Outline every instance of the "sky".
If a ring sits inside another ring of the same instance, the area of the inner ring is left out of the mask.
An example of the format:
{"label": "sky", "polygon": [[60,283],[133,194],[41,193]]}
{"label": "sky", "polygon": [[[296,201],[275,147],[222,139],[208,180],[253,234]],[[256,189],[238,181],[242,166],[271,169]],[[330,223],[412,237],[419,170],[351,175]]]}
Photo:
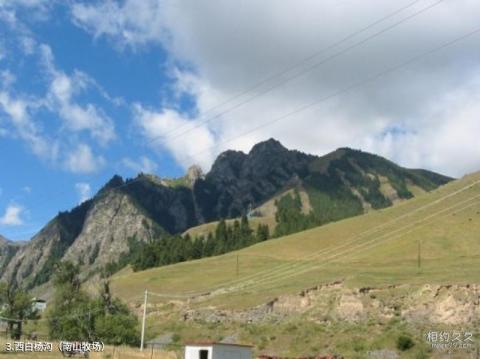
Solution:
{"label": "sky", "polygon": [[0,234],[15,240],[28,239],[60,211],[68,210],[90,197],[115,173],[130,178],[142,171],[164,177],[180,177],[191,164],[199,164],[207,172],[218,153],[228,149],[247,151],[256,143],[274,137],[290,148],[321,155],[345,146],[380,154],[406,167],[425,168],[456,177],[480,170],[480,28],[480,3],[476,0],[406,0],[396,1],[364,0],[247,0],[233,1],[211,0],[100,0],[96,1],[54,0],[0,0]]}

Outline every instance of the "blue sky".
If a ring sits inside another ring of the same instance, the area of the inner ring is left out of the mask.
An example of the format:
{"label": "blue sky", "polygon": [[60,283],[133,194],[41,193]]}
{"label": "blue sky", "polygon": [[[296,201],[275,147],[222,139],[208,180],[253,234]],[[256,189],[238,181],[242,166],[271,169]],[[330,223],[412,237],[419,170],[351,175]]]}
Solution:
{"label": "blue sky", "polygon": [[[28,7],[10,8],[15,11],[16,23],[0,22],[0,33],[3,52],[0,69],[3,75],[3,89],[12,105],[16,101],[23,101],[30,120],[35,126],[38,139],[46,142],[46,146],[58,146],[58,153],[50,155],[47,150],[35,150],[27,134],[21,135],[5,109],[0,115],[0,126],[2,133],[0,140],[0,166],[3,170],[0,181],[0,211],[4,218],[0,225],[0,233],[11,239],[26,239],[34,233],[60,210],[70,209],[79,202],[82,196],[88,197],[116,173],[126,177],[132,177],[142,170],[169,176],[181,175],[183,171],[167,152],[154,154],[146,148],[146,141],[138,135],[131,120],[131,104],[139,102],[148,107],[171,101],[171,86],[174,81],[169,75],[168,64],[171,60],[160,45],[142,49],[141,54],[130,50],[120,52],[117,48],[107,45],[104,39],[95,40],[71,22],[67,6],[56,6],[48,11],[48,20],[32,18]],[[59,103],[45,104],[53,81],[48,66],[54,67],[55,76],[65,76],[73,83],[85,82],[72,92],[70,103],[65,115],[59,114]],[[74,105],[87,112],[88,106],[94,106],[105,126],[86,125],[83,129],[70,127],[61,116],[69,116],[75,110]],[[83,163],[68,163],[69,151],[79,156],[75,151],[80,146],[91,151],[91,159],[88,155]],[[185,111],[190,110],[191,103],[180,101],[179,106]],[[44,51],[51,51],[51,64],[46,65]],[[22,40],[29,41],[29,45],[21,45]],[[18,213],[9,217],[7,212],[10,207],[10,213]]]}
{"label": "blue sky", "polygon": [[[405,166],[426,168],[454,176],[480,170],[480,149],[476,138],[480,132],[480,100],[479,36],[474,34],[453,45],[418,60],[359,89],[339,96],[329,96],[341,89],[475,30],[480,18],[480,4],[474,0],[460,0],[454,4],[432,0],[381,2],[374,0],[323,1],[307,0],[246,0],[240,4],[218,0],[203,2],[184,0],[98,0],[94,1],[0,0],[0,215],[0,233],[10,239],[28,239],[59,211],[68,209],[94,194],[114,173],[131,178],[141,171],[165,177],[179,177],[191,164],[198,163],[207,171],[217,154],[226,149],[248,150],[258,142],[274,136],[288,147],[322,155],[344,145],[380,154]],[[331,98],[305,110],[296,111],[321,97]]]}

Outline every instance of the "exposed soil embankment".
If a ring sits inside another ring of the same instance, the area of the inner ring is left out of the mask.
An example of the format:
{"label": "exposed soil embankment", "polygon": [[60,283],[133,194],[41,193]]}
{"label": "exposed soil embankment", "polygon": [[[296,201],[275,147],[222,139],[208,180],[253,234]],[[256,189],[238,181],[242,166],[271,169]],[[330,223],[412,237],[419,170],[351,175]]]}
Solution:
{"label": "exposed soil embankment", "polygon": [[259,323],[257,322],[283,320],[291,316],[300,315],[309,320],[325,323],[340,320],[354,323],[363,321],[372,320],[384,321],[396,317],[400,317],[410,322],[435,323],[458,325],[475,323],[480,317],[480,285],[426,285],[419,287],[414,287],[406,285],[377,288],[348,288],[340,281],[307,289],[295,295],[284,295],[262,305],[242,311],[228,310],[220,310],[213,307],[198,309],[182,309],[182,318],[187,321],[228,322]]}

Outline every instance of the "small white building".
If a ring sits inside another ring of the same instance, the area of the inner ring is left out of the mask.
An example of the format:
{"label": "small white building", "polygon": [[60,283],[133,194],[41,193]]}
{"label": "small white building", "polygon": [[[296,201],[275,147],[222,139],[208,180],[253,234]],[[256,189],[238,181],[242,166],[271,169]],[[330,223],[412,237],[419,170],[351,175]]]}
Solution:
{"label": "small white building", "polygon": [[38,311],[38,312],[42,312],[46,310],[47,304],[46,300],[45,300],[38,298],[33,298],[32,301],[32,309]]}
{"label": "small white building", "polygon": [[252,346],[248,345],[233,344],[209,342],[204,343],[190,343],[185,346],[185,359],[253,359]]}

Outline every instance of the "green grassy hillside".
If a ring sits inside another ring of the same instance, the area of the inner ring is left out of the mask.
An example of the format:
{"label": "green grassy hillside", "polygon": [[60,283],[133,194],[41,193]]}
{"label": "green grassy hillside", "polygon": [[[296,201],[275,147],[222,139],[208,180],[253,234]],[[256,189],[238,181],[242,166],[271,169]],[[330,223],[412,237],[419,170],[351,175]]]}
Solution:
{"label": "green grassy hillside", "polygon": [[[268,353],[290,357],[309,356],[315,354],[338,353],[348,358],[384,357],[383,350],[391,357],[406,358],[444,358],[445,352],[430,349],[424,334],[431,330],[461,330],[473,332],[477,343],[480,333],[476,321],[461,322],[468,313],[462,309],[469,305],[475,306],[475,291],[478,287],[480,274],[480,172],[391,207],[288,236],[268,241],[225,255],[133,273],[127,268],[112,277],[112,286],[115,293],[136,307],[141,315],[144,288],[150,291],[146,331],[149,339],[167,333],[175,334],[176,345],[193,340],[223,340],[227,335],[255,346],[255,353]],[[411,338],[415,346],[403,351],[398,348],[398,341],[402,336]],[[474,353],[474,349],[453,351],[450,358],[464,358]],[[444,316],[457,321],[429,323],[428,315]],[[364,319],[358,320],[344,319],[355,314],[359,305]],[[262,317],[267,303],[275,303],[270,316]],[[341,280],[340,286],[327,284]],[[427,319],[421,319],[422,310]],[[322,290],[314,289],[323,284]]]}
{"label": "green grassy hillside", "polygon": [[[480,274],[480,174],[476,173],[446,185],[433,192],[425,194],[392,207],[292,235],[258,244],[242,250],[224,255],[135,273],[125,270],[113,277],[112,284],[116,294],[130,302],[136,301],[145,288],[158,293],[164,293],[168,299],[180,295],[197,295],[208,292],[213,293],[200,301],[201,305],[212,304],[222,307],[246,307],[266,302],[280,294],[293,293],[310,286],[342,279],[351,287],[407,283],[411,284],[430,283],[462,283],[477,282]],[[421,271],[417,267],[419,242],[421,250]],[[237,255],[239,260],[239,271],[237,276]]]}

